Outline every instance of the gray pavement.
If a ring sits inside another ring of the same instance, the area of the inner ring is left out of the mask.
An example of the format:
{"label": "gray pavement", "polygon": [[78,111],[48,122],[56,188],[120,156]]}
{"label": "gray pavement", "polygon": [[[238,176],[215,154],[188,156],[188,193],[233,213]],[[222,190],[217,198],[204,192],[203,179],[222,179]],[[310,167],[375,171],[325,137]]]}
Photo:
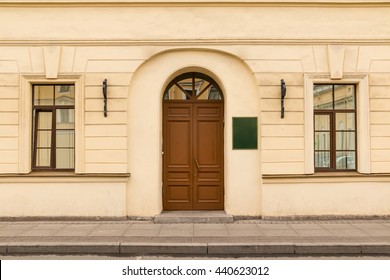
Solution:
{"label": "gray pavement", "polygon": [[75,255],[137,256],[154,255],[185,256],[253,256],[262,255],[266,256],[277,255],[303,256],[346,255],[375,255],[390,256],[390,220],[348,220],[284,221],[254,220],[243,220],[225,224],[198,224],[194,223],[176,224],[156,224],[150,221],[129,221],[34,221],[0,222],[0,255],[6,256],[21,255]]}

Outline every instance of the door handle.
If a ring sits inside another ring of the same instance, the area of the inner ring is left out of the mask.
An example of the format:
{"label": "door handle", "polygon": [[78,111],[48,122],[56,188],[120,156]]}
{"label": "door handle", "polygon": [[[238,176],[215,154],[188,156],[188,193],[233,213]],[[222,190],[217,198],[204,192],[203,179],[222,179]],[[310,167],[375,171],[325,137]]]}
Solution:
{"label": "door handle", "polygon": [[199,169],[200,171],[200,167],[198,162],[195,156],[194,158],[198,171]]}

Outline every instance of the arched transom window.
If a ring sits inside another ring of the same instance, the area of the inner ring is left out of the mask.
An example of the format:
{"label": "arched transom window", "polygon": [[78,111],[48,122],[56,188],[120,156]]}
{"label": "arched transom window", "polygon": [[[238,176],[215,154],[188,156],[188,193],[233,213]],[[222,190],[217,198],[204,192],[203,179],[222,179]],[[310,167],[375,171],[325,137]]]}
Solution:
{"label": "arched transom window", "polygon": [[216,82],[210,77],[204,74],[196,72],[188,72],[180,75],[170,82],[166,89],[164,93],[164,100],[172,100],[179,101],[177,100],[190,101],[217,100],[222,100],[223,98],[222,92],[220,88]]}

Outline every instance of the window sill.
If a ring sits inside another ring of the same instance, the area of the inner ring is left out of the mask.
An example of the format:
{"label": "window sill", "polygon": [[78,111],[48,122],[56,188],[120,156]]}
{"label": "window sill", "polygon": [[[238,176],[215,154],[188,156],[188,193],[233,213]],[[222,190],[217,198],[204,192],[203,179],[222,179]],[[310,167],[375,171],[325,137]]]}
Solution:
{"label": "window sill", "polygon": [[64,182],[103,182],[127,182],[131,175],[130,173],[101,173],[77,174],[73,172],[64,172],[56,171],[52,172],[42,171],[34,171],[28,174],[0,174],[0,183],[16,183],[21,182],[25,183],[30,182],[55,182],[59,183]]}
{"label": "window sill", "polygon": [[307,175],[303,174],[291,175],[287,174],[283,175],[263,175],[262,178],[264,184],[285,184],[292,183],[290,184],[301,183],[331,183],[354,182],[390,182],[390,173],[380,174],[363,174],[356,172],[317,172],[314,174]]}

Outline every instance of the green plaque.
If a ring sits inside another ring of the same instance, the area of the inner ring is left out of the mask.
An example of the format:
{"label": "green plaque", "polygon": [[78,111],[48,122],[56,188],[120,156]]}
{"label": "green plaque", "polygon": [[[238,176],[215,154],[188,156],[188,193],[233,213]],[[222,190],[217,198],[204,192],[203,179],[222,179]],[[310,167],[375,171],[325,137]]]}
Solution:
{"label": "green plaque", "polygon": [[258,149],[258,124],[257,117],[233,117],[233,149]]}

